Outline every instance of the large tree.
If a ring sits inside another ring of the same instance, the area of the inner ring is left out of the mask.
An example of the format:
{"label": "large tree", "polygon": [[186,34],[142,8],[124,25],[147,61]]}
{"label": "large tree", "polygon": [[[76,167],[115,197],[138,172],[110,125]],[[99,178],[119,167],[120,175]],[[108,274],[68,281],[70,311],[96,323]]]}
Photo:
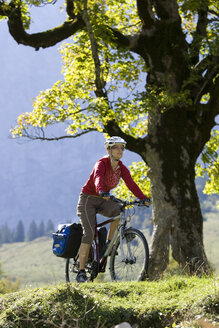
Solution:
{"label": "large tree", "polygon": [[[31,34],[27,32],[29,24],[28,4],[41,5],[40,1],[22,1],[16,0],[9,2],[0,0],[0,15],[7,18],[10,33],[17,42],[37,49],[50,47],[69,37],[74,36],[69,42],[62,46],[64,81],[57,81],[52,88],[41,93],[35,100],[32,112],[19,115],[18,124],[13,131],[15,135],[52,140],[64,137],[76,137],[91,131],[105,132],[109,135],[119,135],[127,141],[127,148],[139,154],[149,168],[148,173],[151,183],[151,193],[153,201],[153,218],[154,228],[150,256],[150,275],[155,278],[165,269],[168,263],[170,244],[174,259],[191,273],[209,270],[203,243],[203,220],[195,185],[195,165],[199,156],[210,139],[212,129],[215,125],[215,118],[219,113],[218,49],[218,13],[214,0],[152,0],[97,0],[82,1],[66,0],[65,8],[68,18],[62,25],[48,31]],[[49,139],[45,134],[45,127],[58,122],[68,123],[67,135]],[[214,169],[218,172],[218,159],[216,164]],[[35,127],[35,133],[29,127]]]}

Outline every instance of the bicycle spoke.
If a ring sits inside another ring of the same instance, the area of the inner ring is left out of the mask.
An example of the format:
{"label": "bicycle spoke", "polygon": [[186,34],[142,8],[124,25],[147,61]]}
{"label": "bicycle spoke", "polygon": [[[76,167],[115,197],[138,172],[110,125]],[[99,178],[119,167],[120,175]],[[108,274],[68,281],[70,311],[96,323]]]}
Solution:
{"label": "bicycle spoke", "polygon": [[120,240],[117,241],[115,248],[117,249],[118,254],[117,256],[114,250],[111,257],[110,264],[111,276],[113,280],[122,281],[139,281],[143,279],[146,272],[147,271],[149,254],[148,253],[148,246],[144,236],[141,232],[136,229],[129,229],[125,232],[125,236],[122,241],[123,245],[123,249],[125,258],[123,259],[120,244]]}

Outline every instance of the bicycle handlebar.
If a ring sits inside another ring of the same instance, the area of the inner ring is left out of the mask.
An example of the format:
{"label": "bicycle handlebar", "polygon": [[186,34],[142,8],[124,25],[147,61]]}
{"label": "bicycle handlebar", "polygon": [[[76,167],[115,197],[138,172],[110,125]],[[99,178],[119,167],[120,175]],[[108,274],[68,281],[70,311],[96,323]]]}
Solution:
{"label": "bicycle handlebar", "polygon": [[122,200],[112,195],[111,194],[110,199],[114,201],[122,204],[124,209],[126,206],[130,206],[135,205],[148,207],[139,200],[138,200],[130,201],[132,202]]}

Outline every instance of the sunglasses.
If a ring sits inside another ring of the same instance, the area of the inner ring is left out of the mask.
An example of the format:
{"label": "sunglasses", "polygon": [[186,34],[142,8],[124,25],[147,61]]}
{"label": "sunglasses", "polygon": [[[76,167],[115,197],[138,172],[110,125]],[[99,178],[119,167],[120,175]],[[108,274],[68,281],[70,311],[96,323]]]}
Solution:
{"label": "sunglasses", "polygon": [[117,150],[121,149],[123,152],[125,148],[124,146],[120,146],[116,145],[111,148],[113,149],[117,149]]}

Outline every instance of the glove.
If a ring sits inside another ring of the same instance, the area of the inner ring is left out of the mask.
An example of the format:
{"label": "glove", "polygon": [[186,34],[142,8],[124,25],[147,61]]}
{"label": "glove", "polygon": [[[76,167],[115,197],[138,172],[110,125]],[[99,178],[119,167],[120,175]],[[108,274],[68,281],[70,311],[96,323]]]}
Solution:
{"label": "glove", "polygon": [[140,200],[140,204],[144,205],[148,207],[150,206],[151,202],[150,198],[147,198]]}
{"label": "glove", "polygon": [[101,190],[99,192],[99,196],[103,198],[104,199],[109,200],[110,198],[110,193],[107,193]]}

